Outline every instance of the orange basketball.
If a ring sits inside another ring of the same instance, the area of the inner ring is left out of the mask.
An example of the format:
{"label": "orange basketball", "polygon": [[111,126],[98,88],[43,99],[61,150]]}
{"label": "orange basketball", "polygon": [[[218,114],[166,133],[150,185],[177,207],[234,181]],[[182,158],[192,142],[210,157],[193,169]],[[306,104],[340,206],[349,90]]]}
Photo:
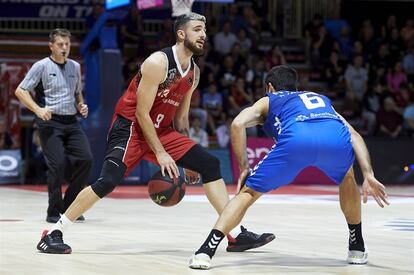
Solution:
{"label": "orange basketball", "polygon": [[176,178],[171,178],[167,175],[162,177],[161,171],[159,171],[153,175],[148,183],[148,190],[150,198],[157,204],[161,206],[173,206],[177,204],[181,201],[184,196],[186,188],[185,182],[182,177]]}

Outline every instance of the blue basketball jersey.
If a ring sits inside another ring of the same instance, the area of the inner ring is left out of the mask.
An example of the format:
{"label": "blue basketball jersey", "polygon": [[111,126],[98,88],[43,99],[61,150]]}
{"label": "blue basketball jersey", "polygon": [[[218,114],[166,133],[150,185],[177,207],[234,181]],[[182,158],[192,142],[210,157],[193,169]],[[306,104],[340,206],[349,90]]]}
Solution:
{"label": "blue basketball jersey", "polygon": [[268,93],[269,103],[268,116],[264,124],[264,128],[277,141],[266,156],[254,167],[246,181],[246,186],[258,192],[264,193],[284,185],[291,183],[302,170],[309,166],[317,167],[336,183],[340,184],[354,161],[354,154],[349,130],[342,120],[336,113],[327,97],[313,92],[297,92],[284,91],[275,93]]}
{"label": "blue basketball jersey", "polygon": [[343,122],[333,109],[330,101],[326,96],[318,94],[314,92],[300,91],[281,91],[273,93],[268,93],[269,101],[269,107],[268,116],[264,124],[264,128],[268,134],[277,139],[278,136],[282,131],[296,122],[312,120],[320,120],[333,119]]}

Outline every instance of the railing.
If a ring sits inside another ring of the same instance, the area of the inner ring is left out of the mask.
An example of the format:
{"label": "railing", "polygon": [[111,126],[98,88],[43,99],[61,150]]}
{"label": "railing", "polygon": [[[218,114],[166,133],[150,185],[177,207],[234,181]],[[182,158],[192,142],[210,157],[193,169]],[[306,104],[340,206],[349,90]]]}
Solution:
{"label": "railing", "polygon": [[77,34],[81,34],[85,33],[85,24],[84,19],[65,19],[63,20],[47,18],[0,18],[0,32],[7,33],[49,33],[51,29],[60,28],[64,28],[69,29],[72,33]]}
{"label": "railing", "polygon": [[[341,2],[341,0],[277,0],[282,2],[283,8],[283,12],[284,16],[283,21],[283,38],[292,38],[296,39],[302,37],[303,27],[306,23],[312,20],[313,16],[317,13],[321,15],[325,19],[330,17],[334,14],[339,14]],[[272,9],[276,9],[276,5],[272,5]],[[271,22],[275,22],[275,19],[271,17]],[[270,14],[276,14],[275,12]]]}
{"label": "railing", "polygon": [[163,20],[148,20],[148,19],[143,21],[143,34],[146,35],[154,35],[158,34],[162,30],[163,24]]}

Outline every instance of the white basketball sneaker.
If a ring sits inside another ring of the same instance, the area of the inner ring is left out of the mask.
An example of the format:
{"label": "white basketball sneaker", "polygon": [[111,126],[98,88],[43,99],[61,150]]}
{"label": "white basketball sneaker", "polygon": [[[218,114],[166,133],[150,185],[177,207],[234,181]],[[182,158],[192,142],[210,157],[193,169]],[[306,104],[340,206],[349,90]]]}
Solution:
{"label": "white basketball sneaker", "polygon": [[200,254],[195,254],[190,258],[189,267],[193,269],[201,269],[205,270],[210,268],[211,264],[211,260],[210,256],[204,253],[198,253]]}
{"label": "white basketball sneaker", "polygon": [[368,261],[368,251],[366,245],[365,247],[365,252],[360,251],[356,250],[349,250],[348,253],[347,262],[350,264],[366,264]]}

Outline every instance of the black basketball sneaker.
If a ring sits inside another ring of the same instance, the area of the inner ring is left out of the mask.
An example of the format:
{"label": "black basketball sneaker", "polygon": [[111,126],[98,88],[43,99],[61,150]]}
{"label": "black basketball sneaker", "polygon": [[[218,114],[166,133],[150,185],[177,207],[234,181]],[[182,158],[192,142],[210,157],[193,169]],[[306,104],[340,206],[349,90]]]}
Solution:
{"label": "black basketball sneaker", "polygon": [[48,234],[48,230],[44,230],[40,241],[37,246],[38,250],[44,253],[59,254],[70,254],[72,251],[71,247],[63,242],[63,235],[61,231],[57,230],[54,231],[50,234]]}
{"label": "black basketball sneaker", "polygon": [[251,249],[255,248],[260,247],[270,242],[275,239],[275,235],[271,233],[264,233],[260,235],[254,233],[241,226],[241,233],[235,238],[234,238],[227,234],[228,241],[228,245],[226,249],[227,252],[242,252]]}

